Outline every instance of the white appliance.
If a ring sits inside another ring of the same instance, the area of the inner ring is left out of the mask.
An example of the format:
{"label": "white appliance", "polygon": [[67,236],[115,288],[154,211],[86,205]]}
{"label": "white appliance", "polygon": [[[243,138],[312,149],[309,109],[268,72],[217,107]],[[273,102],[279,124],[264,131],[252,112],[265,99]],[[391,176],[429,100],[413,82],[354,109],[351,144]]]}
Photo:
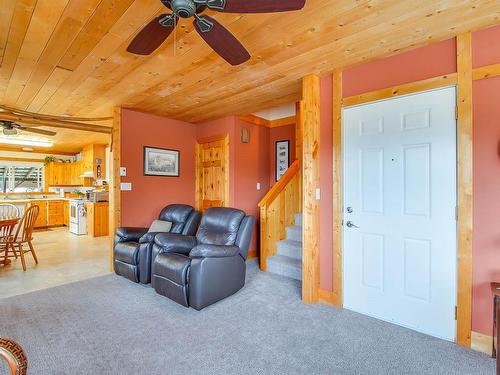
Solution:
{"label": "white appliance", "polygon": [[73,199],[69,201],[69,214],[70,222],[69,229],[71,233],[79,235],[87,235],[86,217],[87,218],[86,208],[85,206],[86,200],[80,199]]}
{"label": "white appliance", "polygon": [[456,96],[454,87],[416,94],[350,108],[344,110],[345,163],[344,168],[344,307],[451,341],[455,340],[456,270],[457,266],[456,193],[456,123],[455,115]]}

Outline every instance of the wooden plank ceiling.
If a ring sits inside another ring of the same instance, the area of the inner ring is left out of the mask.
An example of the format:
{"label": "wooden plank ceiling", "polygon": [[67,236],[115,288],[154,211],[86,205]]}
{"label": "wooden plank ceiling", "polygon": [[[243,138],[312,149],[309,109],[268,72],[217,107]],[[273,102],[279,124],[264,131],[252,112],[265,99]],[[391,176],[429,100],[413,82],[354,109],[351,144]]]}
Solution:
{"label": "wooden plank ceiling", "polygon": [[237,67],[228,65],[204,43],[194,30],[190,20],[181,20],[174,39],[173,34],[152,56],[140,57],[125,52],[127,45],[137,32],[151,19],[166,10],[158,0],[2,0],[0,12],[0,104],[36,112],[59,115],[98,116],[112,116],[113,106],[119,105],[187,121],[197,122],[229,115],[240,115],[295,101],[301,96],[300,78],[310,73],[327,73],[334,69],[393,54],[454,36],[460,32],[477,29],[500,23],[500,0],[334,0],[308,0],[303,11],[278,14],[247,15],[211,13],[243,42],[253,57],[249,62]]}

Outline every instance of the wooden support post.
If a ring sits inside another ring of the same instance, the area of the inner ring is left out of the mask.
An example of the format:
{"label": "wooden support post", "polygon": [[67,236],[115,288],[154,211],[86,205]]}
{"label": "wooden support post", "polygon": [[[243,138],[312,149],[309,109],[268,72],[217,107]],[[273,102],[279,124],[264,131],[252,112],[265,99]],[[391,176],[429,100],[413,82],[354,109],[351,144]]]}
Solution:
{"label": "wooden support post", "polygon": [[[303,140],[303,122],[302,115],[303,111],[302,106],[302,102],[296,102],[296,119],[295,126],[296,154],[296,159],[302,163],[303,153],[303,146],[302,148]],[[302,174],[300,171],[298,196],[299,200],[298,205],[299,212],[302,212],[302,207],[303,201],[302,197],[303,195],[302,182],[303,184],[302,178]]]}
{"label": "wooden support post", "polygon": [[302,140],[303,154],[303,166],[302,170],[303,186],[303,228],[302,295],[304,303],[317,303],[319,286],[319,265],[320,215],[319,202],[316,198],[316,190],[320,185],[320,81],[318,76],[310,75],[303,78],[303,90],[302,109],[301,113],[303,134]]}
{"label": "wooden support post", "polygon": [[471,345],[472,297],[472,241],[473,219],[473,177],[472,173],[473,163],[473,147],[472,143],[473,121],[472,92],[472,50],[471,33],[465,33],[457,36],[457,51],[458,119],[457,141],[458,171],[458,287],[457,306],[457,344],[467,347]]}
{"label": "wooden support post", "polygon": [[333,304],[338,307],[342,307],[343,301],[343,266],[342,239],[343,229],[342,225],[343,215],[343,170],[342,127],[342,72],[336,69],[333,74],[333,175],[333,284]]}
{"label": "wooden support post", "polygon": [[109,206],[109,228],[110,250],[110,270],[114,272],[113,257],[114,235],[117,229],[121,224],[121,201],[120,178],[120,172],[121,134],[121,108],[117,107],[114,111],[113,125],[112,132],[110,136],[110,162],[109,195],[110,199]]}

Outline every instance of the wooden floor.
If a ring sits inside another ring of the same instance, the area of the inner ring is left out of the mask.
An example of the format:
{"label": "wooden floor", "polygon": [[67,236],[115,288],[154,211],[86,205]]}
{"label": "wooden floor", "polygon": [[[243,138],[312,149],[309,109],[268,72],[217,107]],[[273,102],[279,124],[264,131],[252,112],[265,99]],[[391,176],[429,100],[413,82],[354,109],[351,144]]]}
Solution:
{"label": "wooden floor", "polygon": [[31,254],[27,254],[27,271],[23,272],[20,260],[13,260],[9,266],[0,266],[0,298],[4,298],[81,280],[102,275],[109,273],[108,249],[109,244],[108,237],[93,238],[89,236],[79,236],[69,233],[68,228],[64,227],[43,231],[34,232],[34,246],[40,263],[36,266]]}

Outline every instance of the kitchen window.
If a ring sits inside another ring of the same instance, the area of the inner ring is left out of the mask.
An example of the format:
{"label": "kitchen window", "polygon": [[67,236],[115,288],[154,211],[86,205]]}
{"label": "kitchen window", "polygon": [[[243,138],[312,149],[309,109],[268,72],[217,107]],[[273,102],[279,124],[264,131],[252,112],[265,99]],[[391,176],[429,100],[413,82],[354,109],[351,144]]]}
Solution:
{"label": "kitchen window", "polygon": [[0,165],[0,193],[19,192],[39,192],[43,191],[43,166],[38,164],[34,165]]}

